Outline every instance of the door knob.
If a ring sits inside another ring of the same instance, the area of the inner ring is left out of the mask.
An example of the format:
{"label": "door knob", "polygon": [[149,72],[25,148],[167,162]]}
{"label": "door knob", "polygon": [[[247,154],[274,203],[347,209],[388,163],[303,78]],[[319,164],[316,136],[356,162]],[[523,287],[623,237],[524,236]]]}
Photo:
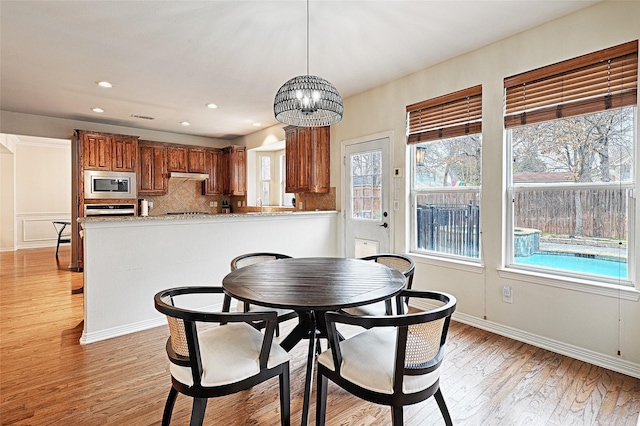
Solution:
{"label": "door knob", "polygon": [[383,223],[383,224],[377,226],[380,226],[386,228],[388,227],[388,224],[387,223]]}

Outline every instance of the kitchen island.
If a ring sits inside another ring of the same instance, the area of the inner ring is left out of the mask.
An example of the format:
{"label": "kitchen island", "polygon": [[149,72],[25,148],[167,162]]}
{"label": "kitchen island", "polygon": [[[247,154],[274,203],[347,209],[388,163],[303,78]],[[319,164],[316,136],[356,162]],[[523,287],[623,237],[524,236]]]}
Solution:
{"label": "kitchen island", "polygon": [[[230,272],[230,260],[243,253],[265,251],[282,253],[295,257],[338,256],[337,230],[339,214],[335,211],[314,211],[312,212],[199,215],[177,215],[138,217],[103,217],[83,218],[78,220],[84,235],[84,328],[80,342],[85,344],[165,324],[167,320],[153,308],[153,295],[163,289],[180,286],[220,286],[223,278]],[[199,308],[221,309],[222,298],[201,303]]]}

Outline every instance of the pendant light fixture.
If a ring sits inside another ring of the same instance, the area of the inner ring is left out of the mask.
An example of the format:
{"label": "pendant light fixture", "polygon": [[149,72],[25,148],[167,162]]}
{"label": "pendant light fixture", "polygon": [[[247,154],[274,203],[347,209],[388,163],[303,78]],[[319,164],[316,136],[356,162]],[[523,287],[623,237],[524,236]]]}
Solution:
{"label": "pendant light fixture", "polygon": [[295,77],[286,82],[277,92],[274,102],[274,113],[277,120],[285,124],[300,127],[319,127],[332,125],[341,121],[343,114],[342,98],[336,88],[328,81],[320,77],[309,75],[309,0],[307,1],[307,74]]}

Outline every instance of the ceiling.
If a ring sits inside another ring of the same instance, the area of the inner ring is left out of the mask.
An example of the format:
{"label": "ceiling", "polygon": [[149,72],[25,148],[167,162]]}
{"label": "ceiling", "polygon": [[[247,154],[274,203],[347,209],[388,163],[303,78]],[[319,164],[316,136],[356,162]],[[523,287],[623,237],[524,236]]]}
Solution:
{"label": "ceiling", "polygon": [[[273,115],[273,99],[279,87],[290,78],[307,73],[306,4],[304,0],[274,1],[147,1],[14,1],[0,0],[0,110],[231,140],[277,123]],[[309,5],[309,73],[330,80],[345,98],[470,51],[598,2],[577,0],[419,1],[312,0]],[[95,83],[102,80],[112,82],[113,88],[101,88]],[[217,104],[217,110],[204,107],[209,102]],[[92,112],[93,107],[103,108],[103,113]],[[191,126],[180,125],[185,119]],[[154,118],[149,120],[131,115]]]}

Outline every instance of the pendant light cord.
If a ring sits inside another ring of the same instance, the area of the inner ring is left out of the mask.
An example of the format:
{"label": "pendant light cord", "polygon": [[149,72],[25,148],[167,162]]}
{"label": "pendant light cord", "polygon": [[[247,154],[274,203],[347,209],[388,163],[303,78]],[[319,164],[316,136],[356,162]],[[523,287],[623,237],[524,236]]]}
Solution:
{"label": "pendant light cord", "polygon": [[309,0],[307,0],[306,4],[307,20],[306,24],[307,28],[306,27],[307,32],[306,37],[307,62],[307,75],[309,75],[309,28],[310,24],[309,11]]}

